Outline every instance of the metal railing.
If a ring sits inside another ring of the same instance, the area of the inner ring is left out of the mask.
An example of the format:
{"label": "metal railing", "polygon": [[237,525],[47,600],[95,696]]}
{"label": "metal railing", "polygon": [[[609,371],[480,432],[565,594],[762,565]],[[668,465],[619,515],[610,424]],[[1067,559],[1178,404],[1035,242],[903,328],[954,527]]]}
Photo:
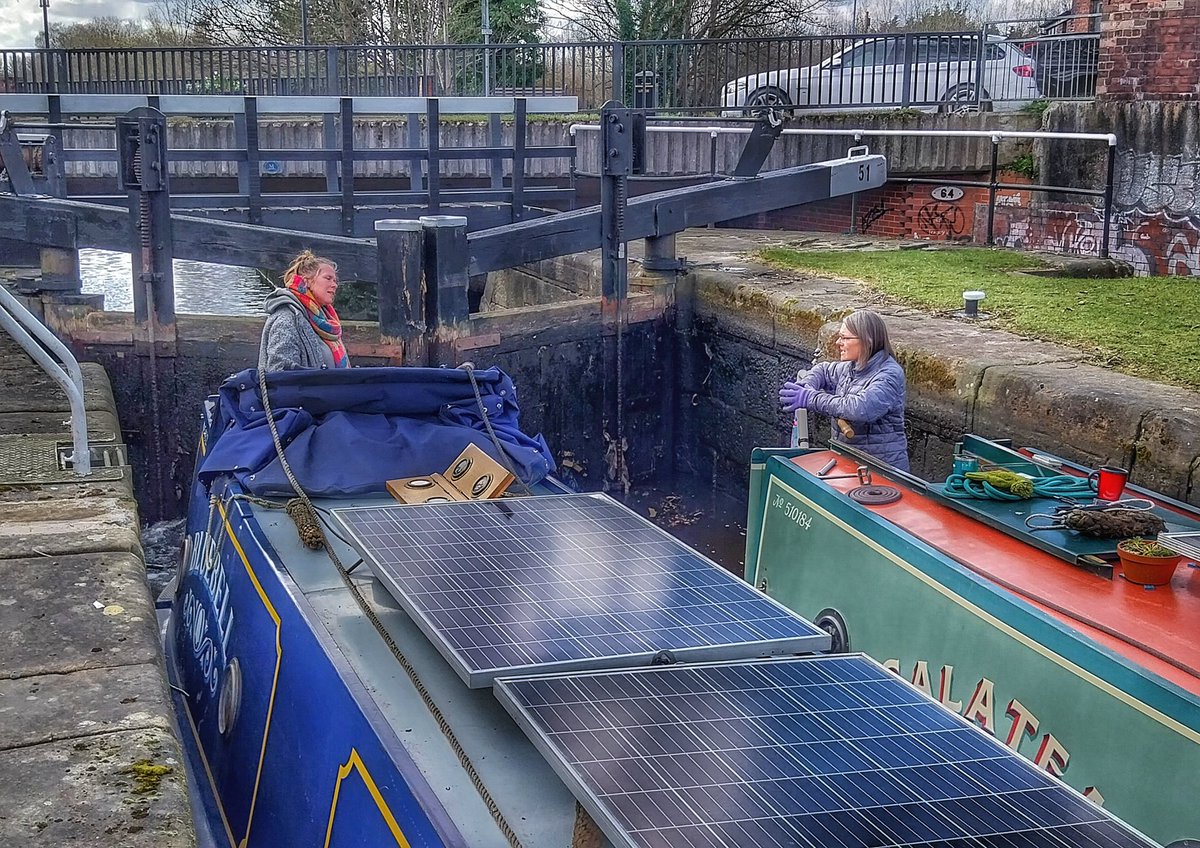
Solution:
{"label": "metal railing", "polygon": [[565,95],[577,97],[582,111],[595,111],[610,98],[640,108],[742,115],[770,106],[788,110],[853,110],[906,107],[950,111],[972,108],[1014,108],[1042,97],[1090,97],[1095,87],[1099,34],[1082,28],[1048,31],[1027,21],[1003,21],[976,31],[654,41],[468,45],[391,45],[246,48],[219,47],[0,51],[0,92],[61,93],[419,96],[530,96]]}
{"label": "metal railing", "polygon": [[1018,19],[992,22],[989,27],[992,31],[1003,33],[1010,42],[1018,46],[1033,62],[1035,69],[1035,80],[1044,98],[1051,99],[1091,99],[1095,95],[1099,61],[1099,32],[1100,16],[1096,14],[1063,15],[1048,21],[1033,19]]}
{"label": "metal railing", "polygon": [[4,287],[0,285],[0,327],[7,332],[37,364],[61,386],[68,398],[71,414],[70,418],[73,446],[72,453],[64,458],[71,463],[77,476],[85,477],[91,473],[91,457],[87,434],[87,425],[82,374],[78,362],[62,342],[31,313]]}

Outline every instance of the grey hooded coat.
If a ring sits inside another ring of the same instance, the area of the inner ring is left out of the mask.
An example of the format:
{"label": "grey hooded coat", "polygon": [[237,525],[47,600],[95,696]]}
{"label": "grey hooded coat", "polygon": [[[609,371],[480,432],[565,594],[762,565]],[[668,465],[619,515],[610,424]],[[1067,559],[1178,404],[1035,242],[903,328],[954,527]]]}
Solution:
{"label": "grey hooded coat", "polygon": [[267,316],[263,332],[267,371],[334,368],[335,364],[332,350],[317,334],[308,320],[305,308],[291,291],[285,288],[279,288],[266,298],[265,309]]}
{"label": "grey hooded coat", "polygon": [[844,439],[835,424],[833,428],[833,438],[856,447],[904,471],[910,470],[904,421],[906,382],[903,370],[897,361],[882,349],[875,353],[861,370],[855,362],[842,361],[817,363],[800,382],[816,391],[808,405],[810,410],[849,422],[856,434],[852,439]]}

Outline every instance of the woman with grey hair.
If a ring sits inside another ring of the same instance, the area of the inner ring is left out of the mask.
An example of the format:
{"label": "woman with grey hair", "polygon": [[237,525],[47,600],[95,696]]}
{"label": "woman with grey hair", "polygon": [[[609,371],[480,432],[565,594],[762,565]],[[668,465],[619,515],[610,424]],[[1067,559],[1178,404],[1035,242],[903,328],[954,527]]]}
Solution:
{"label": "woman with grey hair", "polygon": [[858,310],[844,318],[836,342],[840,361],[818,363],[798,382],[786,382],[778,394],[784,411],[811,410],[846,423],[847,427],[834,426],[832,436],[904,471],[910,470],[904,423],[906,384],[903,369],[894,357],[885,323],[877,313],[869,310]]}
{"label": "woman with grey hair", "polygon": [[283,285],[267,297],[265,308],[268,316],[263,331],[265,370],[320,369],[349,367],[339,319],[333,305],[338,286],[337,267],[332,261],[305,250],[295,258],[283,276]]}

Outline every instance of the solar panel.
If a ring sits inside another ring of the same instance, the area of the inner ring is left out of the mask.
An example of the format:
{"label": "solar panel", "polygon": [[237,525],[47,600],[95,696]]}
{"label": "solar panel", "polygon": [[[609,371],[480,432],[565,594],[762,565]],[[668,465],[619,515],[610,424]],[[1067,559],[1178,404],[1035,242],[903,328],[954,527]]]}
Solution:
{"label": "solar panel", "polygon": [[548,759],[614,845],[644,848],[732,846],[802,846],[806,848],[863,848],[881,846],[937,846],[941,848],[1071,848],[1155,845],[1068,787],[865,657],[844,655],[672,666],[497,680],[496,695]]}
{"label": "solar panel", "polygon": [[420,505],[394,505],[333,510],[355,546],[389,590],[471,687],[488,686],[497,675],[648,664],[662,651],[693,660],[740,658],[828,649],[828,635],[605,495],[592,494],[533,497]]}
{"label": "solar panel", "polygon": [[1191,532],[1187,533],[1160,533],[1157,538],[1158,542],[1169,549],[1193,559],[1200,559],[1200,533]]}

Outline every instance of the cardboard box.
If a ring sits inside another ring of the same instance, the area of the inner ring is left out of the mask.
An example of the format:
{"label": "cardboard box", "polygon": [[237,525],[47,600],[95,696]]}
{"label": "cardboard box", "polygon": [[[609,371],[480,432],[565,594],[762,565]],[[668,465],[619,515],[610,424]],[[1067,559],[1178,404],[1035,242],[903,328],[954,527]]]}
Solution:
{"label": "cardboard box", "polygon": [[472,443],[459,455],[442,476],[444,480],[462,494],[466,499],[476,500],[500,497],[515,480],[514,476],[507,469]]}
{"label": "cardboard box", "polygon": [[468,500],[466,496],[459,491],[440,474],[436,474],[387,481],[387,489],[394,498],[405,504],[433,503]]}

